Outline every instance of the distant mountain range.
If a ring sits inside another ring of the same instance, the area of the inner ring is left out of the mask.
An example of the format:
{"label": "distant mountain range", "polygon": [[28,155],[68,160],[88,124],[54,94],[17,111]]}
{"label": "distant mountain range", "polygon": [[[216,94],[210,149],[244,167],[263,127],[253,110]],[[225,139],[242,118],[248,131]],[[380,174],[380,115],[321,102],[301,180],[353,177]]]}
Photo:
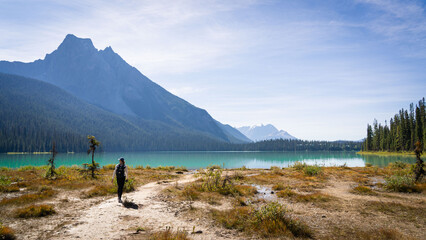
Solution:
{"label": "distant mountain range", "polygon": [[[186,150],[186,147],[174,148],[174,141],[186,141],[190,142],[207,143],[211,145],[225,143],[243,143],[251,141],[235,129],[212,118],[206,110],[198,108],[184,100],[172,94],[146,77],[135,68],[126,63],[110,46],[102,50],[97,50],[90,39],[83,39],[69,34],[54,52],[46,55],[44,59],[29,63],[0,61],[0,72],[7,73],[0,75],[0,98],[16,98],[20,95],[21,100],[16,102],[4,101],[0,102],[0,111],[7,111],[7,118],[16,120],[20,116],[30,116],[40,122],[42,131],[35,137],[41,141],[47,141],[52,138],[47,129],[56,127],[55,134],[59,134],[63,131],[80,137],[87,134],[106,135],[108,149],[116,149],[122,146],[117,139],[127,134],[137,141],[143,142],[141,138],[151,138],[155,140],[155,147],[150,143],[146,143],[139,146],[133,145],[125,150],[176,149]],[[17,121],[16,123],[8,122],[7,126],[19,129],[24,122]],[[13,133],[17,140],[22,136],[18,132]],[[104,133],[96,126],[103,126]],[[6,131],[3,123],[0,130]],[[186,145],[177,142],[175,146]],[[6,119],[4,114],[0,120]],[[14,150],[22,150],[22,146]]]}
{"label": "distant mountain range", "polygon": [[237,129],[247,137],[253,141],[259,141],[275,139],[294,140],[298,139],[291,135],[287,132],[283,130],[279,130],[271,124],[263,125],[263,124],[259,126],[245,126],[237,128]]}

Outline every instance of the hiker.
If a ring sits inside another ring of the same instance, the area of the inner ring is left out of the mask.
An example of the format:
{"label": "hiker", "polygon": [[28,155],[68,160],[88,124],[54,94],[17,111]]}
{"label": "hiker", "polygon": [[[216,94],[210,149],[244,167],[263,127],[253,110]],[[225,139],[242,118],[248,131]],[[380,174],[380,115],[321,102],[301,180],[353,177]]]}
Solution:
{"label": "hiker", "polygon": [[118,202],[121,203],[122,203],[121,197],[122,195],[124,185],[127,180],[128,176],[128,172],[127,167],[125,164],[125,161],[123,157],[119,158],[119,164],[116,165],[114,170],[112,178],[112,182],[114,182],[114,178],[116,175],[118,188],[117,194],[118,192]]}

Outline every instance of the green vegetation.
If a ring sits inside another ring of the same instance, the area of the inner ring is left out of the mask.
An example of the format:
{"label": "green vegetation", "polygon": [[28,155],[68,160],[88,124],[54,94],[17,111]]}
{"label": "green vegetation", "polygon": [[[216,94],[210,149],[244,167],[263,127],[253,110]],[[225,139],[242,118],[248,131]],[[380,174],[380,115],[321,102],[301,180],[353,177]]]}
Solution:
{"label": "green vegetation", "polygon": [[402,152],[407,151],[412,152],[415,148],[415,142],[420,141],[420,150],[426,150],[426,126],[425,99],[423,98],[415,107],[411,103],[409,113],[407,110],[401,109],[394,117],[390,119],[389,126],[386,121],[384,127],[374,119],[373,126],[367,124],[367,136],[363,144],[363,151],[373,151]]}
{"label": "green vegetation", "polygon": [[244,232],[258,235],[265,238],[282,236],[293,237],[303,237],[308,238],[312,237],[312,232],[305,224],[298,220],[293,218],[288,214],[288,210],[282,205],[276,202],[270,202],[258,208],[251,206],[237,207],[227,211],[218,211],[216,210],[212,211],[213,217],[214,219],[226,228],[233,229],[237,229]]}
{"label": "green vegetation", "polygon": [[322,169],[320,166],[316,165],[307,165],[306,163],[296,162],[292,165],[292,169],[293,168],[299,171],[303,171],[305,175],[310,176],[315,176],[321,174],[322,170]]}
{"label": "green vegetation", "polygon": [[385,187],[387,189],[391,191],[400,192],[416,192],[418,191],[415,184],[415,180],[412,176],[408,175],[401,175],[403,176],[397,175],[393,175],[386,178]]}
{"label": "green vegetation", "polygon": [[56,213],[53,207],[54,206],[42,204],[44,205],[32,205],[16,210],[16,216],[20,218],[31,218],[42,217],[54,214]]}

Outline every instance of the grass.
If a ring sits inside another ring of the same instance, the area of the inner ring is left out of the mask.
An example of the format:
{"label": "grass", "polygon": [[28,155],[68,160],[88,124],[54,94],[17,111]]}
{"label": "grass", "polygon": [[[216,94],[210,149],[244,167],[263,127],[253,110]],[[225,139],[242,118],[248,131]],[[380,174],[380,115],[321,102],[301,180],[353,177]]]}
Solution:
{"label": "grass", "polygon": [[296,192],[288,188],[285,189],[278,192],[277,191],[277,196],[281,198],[289,198],[295,201],[299,202],[303,202],[320,203],[328,202],[335,199],[332,196],[325,194],[317,192],[316,193],[302,194]]}
{"label": "grass", "polygon": [[227,211],[223,211],[213,210],[212,213],[213,218],[224,227],[230,229],[234,229],[251,234],[255,234],[261,237],[269,238],[270,237],[279,237],[283,236],[292,237],[303,237],[308,238],[312,237],[312,232],[305,224],[298,220],[291,217],[288,212],[285,206],[276,202],[270,202],[258,208],[255,208],[251,206],[237,207]]}
{"label": "grass", "polygon": [[6,226],[4,226],[1,222],[0,225],[0,239],[3,240],[15,240],[16,238],[16,237],[13,230],[10,228]]}
{"label": "grass", "polygon": [[54,206],[48,205],[31,205],[25,208],[17,209],[15,215],[20,218],[32,218],[43,217],[51,215],[56,213],[56,212],[53,207]]}
{"label": "grass", "polygon": [[374,191],[370,188],[370,187],[362,185],[359,185],[355,187],[349,192],[356,194],[363,195],[379,195]]}
{"label": "grass", "polygon": [[20,196],[9,198],[3,198],[0,202],[0,206],[2,206],[14,204],[23,204],[30,203],[46,199],[51,197],[56,194],[56,192],[50,188],[44,188],[39,191],[40,192],[25,194]]}
{"label": "grass", "polygon": [[180,230],[173,231],[170,227],[167,227],[166,230],[158,232],[152,233],[149,237],[148,239],[153,240],[190,240],[186,231]]}
{"label": "grass", "polygon": [[411,204],[412,205],[407,205],[396,202],[369,201],[365,203],[365,208],[360,212],[364,214],[370,215],[371,212],[380,212],[387,215],[405,222],[406,223],[411,222],[415,222],[419,221],[422,224],[424,224],[424,219],[425,218],[421,217],[426,215],[426,209],[423,207],[419,207],[415,205]]}

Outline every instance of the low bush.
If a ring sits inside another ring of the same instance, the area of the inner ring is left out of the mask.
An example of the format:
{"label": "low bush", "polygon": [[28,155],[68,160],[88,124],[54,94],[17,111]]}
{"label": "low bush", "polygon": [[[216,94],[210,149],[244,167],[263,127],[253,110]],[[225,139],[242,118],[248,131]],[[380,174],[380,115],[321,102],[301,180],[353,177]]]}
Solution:
{"label": "low bush", "polygon": [[16,217],[23,218],[29,218],[42,217],[54,214],[56,213],[52,205],[32,205],[27,207],[16,210]]}
{"label": "low bush", "polygon": [[387,177],[385,180],[385,188],[390,191],[399,192],[416,192],[418,191],[415,185],[415,181],[414,178],[408,175],[401,175],[403,176],[396,175],[392,175],[394,176]]}
{"label": "low bush", "polygon": [[13,230],[10,228],[6,226],[4,226],[1,222],[0,225],[0,239],[3,240],[15,240],[16,238],[16,237]]}
{"label": "low bush", "polygon": [[10,178],[6,176],[0,175],[0,186],[3,185],[7,185],[11,184],[11,182]]}
{"label": "low bush", "polygon": [[308,165],[304,167],[303,170],[305,174],[306,175],[310,176],[314,176],[318,175],[322,172],[322,168],[316,165]]}
{"label": "low bush", "polygon": [[307,165],[306,163],[303,163],[296,161],[291,167],[295,169],[300,171],[304,169]]}
{"label": "low bush", "polygon": [[406,168],[408,164],[401,161],[395,161],[397,162],[389,163],[389,166],[394,169],[404,169]]}
{"label": "low bush", "polygon": [[276,202],[270,202],[256,209],[250,206],[241,207],[237,207],[231,210],[225,211],[220,211],[214,210],[212,213],[215,220],[222,224],[225,228],[232,229],[237,229],[249,233],[253,233],[265,238],[286,236],[291,237],[312,237],[312,234],[309,228],[304,224],[296,219],[293,219],[288,213],[287,209],[282,205]]}
{"label": "low bush", "polygon": [[374,166],[370,163],[365,163],[365,167],[371,167]]}

